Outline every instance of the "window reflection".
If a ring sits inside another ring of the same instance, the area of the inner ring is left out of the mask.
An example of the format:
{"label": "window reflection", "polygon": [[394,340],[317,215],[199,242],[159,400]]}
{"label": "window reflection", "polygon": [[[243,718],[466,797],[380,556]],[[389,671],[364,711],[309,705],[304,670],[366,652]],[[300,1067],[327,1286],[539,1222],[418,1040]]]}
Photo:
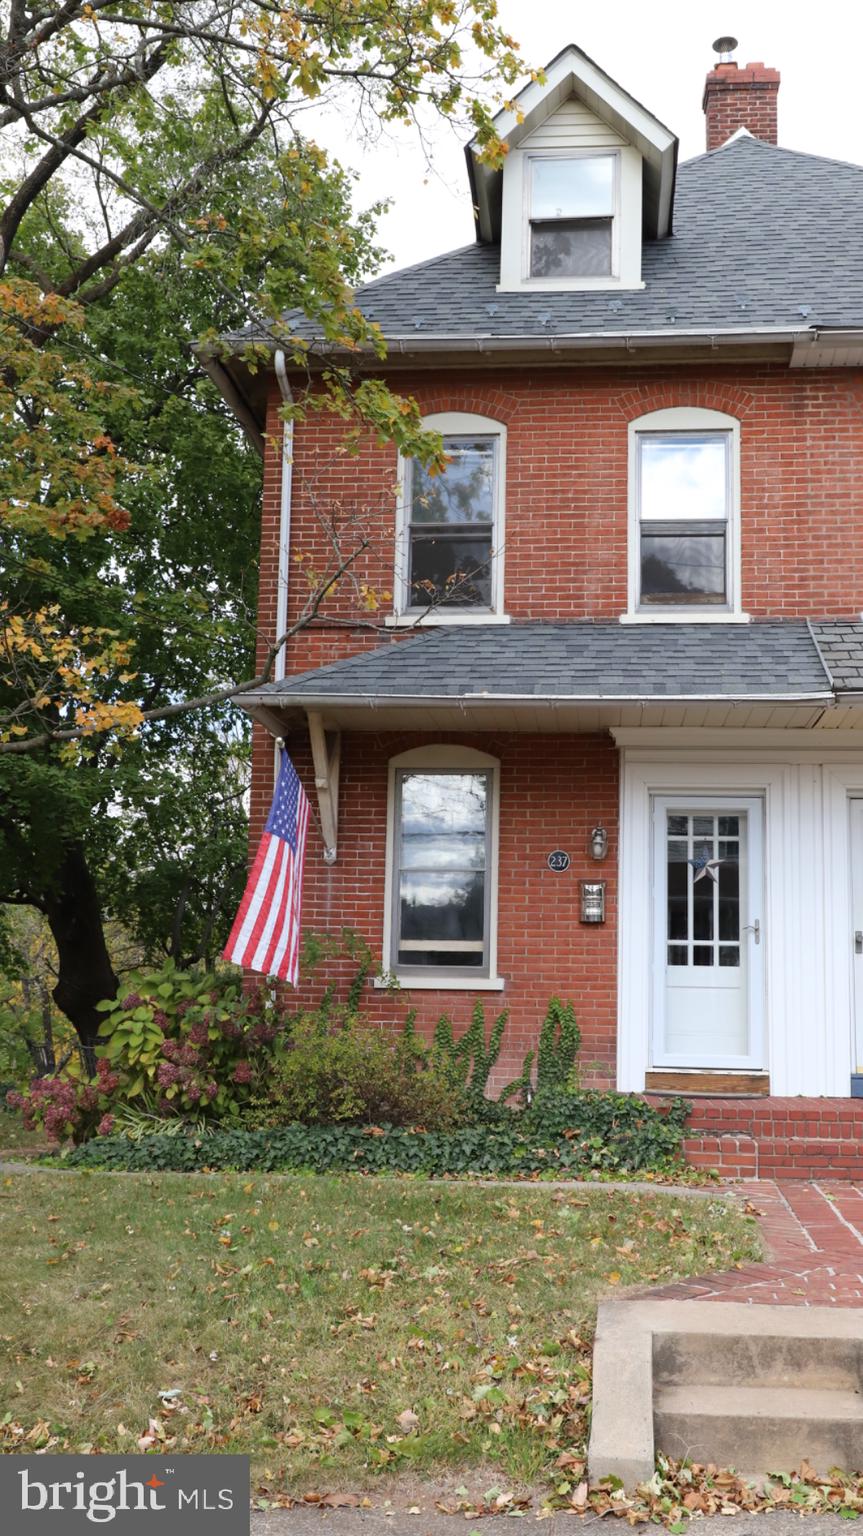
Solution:
{"label": "window reflection", "polygon": [[403,773],[400,779],[400,806],[397,935],[396,955],[399,966],[482,967],[487,959],[486,877],[489,797],[489,775],[482,773]]}

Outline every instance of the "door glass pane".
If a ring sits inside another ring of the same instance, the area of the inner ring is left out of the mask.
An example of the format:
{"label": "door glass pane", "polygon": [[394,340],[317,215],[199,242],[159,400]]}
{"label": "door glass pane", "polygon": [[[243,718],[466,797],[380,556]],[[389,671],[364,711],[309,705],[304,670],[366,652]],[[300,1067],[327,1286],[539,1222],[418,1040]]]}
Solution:
{"label": "door glass pane", "polygon": [[666,830],[666,936],[668,965],[739,966],[742,929],[740,859],[746,818],[701,812],[688,814],[667,813]]}
{"label": "door glass pane", "polygon": [[721,862],[718,871],[718,919],[720,940],[738,941],[740,937],[740,900],[738,850],[737,845],[720,842],[719,849]]}
{"label": "door glass pane", "polygon": [[531,219],[586,218],[613,214],[614,159],[611,155],[593,156],[536,158],[531,163]]}
{"label": "door glass pane", "polygon": [[703,874],[700,879],[693,878],[693,937],[697,940],[712,940],[714,936],[714,882],[709,874]]}
{"label": "door glass pane", "polygon": [[667,936],[669,940],[686,940],[688,936],[688,902],[689,868],[687,861],[687,845],[685,841],[670,839],[668,847],[668,917]]}
{"label": "door glass pane", "polygon": [[641,520],[684,520],[725,519],[727,515],[727,454],[728,434],[722,433],[684,433],[669,435],[645,433],[639,435],[640,483],[638,490]]}

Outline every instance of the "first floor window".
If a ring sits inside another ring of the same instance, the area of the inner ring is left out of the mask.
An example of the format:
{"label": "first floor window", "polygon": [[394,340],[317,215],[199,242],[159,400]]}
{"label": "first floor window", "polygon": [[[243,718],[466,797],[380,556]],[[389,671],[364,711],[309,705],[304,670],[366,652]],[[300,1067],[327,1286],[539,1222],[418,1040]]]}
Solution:
{"label": "first floor window", "polygon": [[638,582],[638,605],[641,609],[695,607],[731,608],[730,527],[732,514],[731,431],[641,431],[636,432],[636,502]]}
{"label": "first floor window", "polygon": [[392,890],[393,902],[390,968],[399,971],[488,976],[490,963],[491,857],[491,819],[494,784],[492,768],[479,765],[457,770],[419,765],[396,769]]}

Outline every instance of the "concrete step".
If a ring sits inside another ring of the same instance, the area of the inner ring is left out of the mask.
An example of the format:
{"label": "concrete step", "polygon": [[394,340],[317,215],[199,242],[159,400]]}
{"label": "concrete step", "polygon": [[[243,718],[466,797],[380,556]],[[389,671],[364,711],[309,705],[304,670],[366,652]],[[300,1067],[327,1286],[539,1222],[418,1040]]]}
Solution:
{"label": "concrete step", "polygon": [[863,1339],[798,1337],[768,1332],[733,1335],[681,1331],[655,1335],[653,1349],[653,1377],[655,1387],[696,1384],[724,1386],[738,1383],[743,1386],[806,1388],[855,1391],[863,1387]]}
{"label": "concrete step", "polygon": [[654,1435],[656,1448],[677,1459],[686,1456],[697,1462],[711,1462],[749,1474],[794,1470],[804,1457],[819,1471],[826,1472],[836,1466],[849,1473],[863,1472],[863,1396],[859,1391],[795,1387],[748,1386],[687,1383],[683,1386],[654,1386]]}

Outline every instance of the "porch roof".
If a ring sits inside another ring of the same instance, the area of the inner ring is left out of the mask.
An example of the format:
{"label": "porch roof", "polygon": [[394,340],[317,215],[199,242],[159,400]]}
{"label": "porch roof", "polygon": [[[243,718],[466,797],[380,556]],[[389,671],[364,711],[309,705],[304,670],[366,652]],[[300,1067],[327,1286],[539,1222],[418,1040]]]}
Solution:
{"label": "porch roof", "polygon": [[[315,670],[285,677],[237,700],[262,718],[264,709],[275,716],[312,709],[334,718],[334,713],[443,706],[479,713],[483,705],[505,706],[508,711],[543,704],[566,706],[674,703],[768,704],[801,706],[834,701],[832,679],[807,621],[784,621],[625,624],[614,621],[524,622],[507,625],[444,625],[419,629],[408,637],[395,633],[387,642]],[[863,625],[857,648],[863,669]]]}

